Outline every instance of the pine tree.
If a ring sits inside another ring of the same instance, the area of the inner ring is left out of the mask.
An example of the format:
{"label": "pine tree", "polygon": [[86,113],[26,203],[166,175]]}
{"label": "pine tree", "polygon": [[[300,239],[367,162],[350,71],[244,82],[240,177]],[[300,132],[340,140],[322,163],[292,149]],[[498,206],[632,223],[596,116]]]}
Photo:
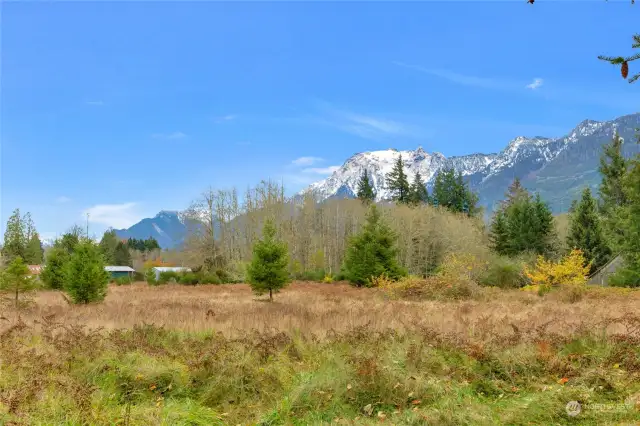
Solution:
{"label": "pine tree", "polygon": [[387,174],[386,179],[387,188],[390,190],[393,200],[398,203],[408,203],[408,199],[410,192],[410,185],[405,172],[404,171],[404,167],[401,154],[399,155],[393,167],[392,171]]}
{"label": "pine tree", "polygon": [[259,295],[269,292],[270,301],[273,301],[273,292],[277,292],[285,286],[290,280],[288,270],[288,250],[287,245],[276,238],[276,229],[272,221],[268,220],[264,225],[263,236],[253,247],[253,256],[252,261],[247,269],[248,280],[253,292]]}
{"label": "pine tree", "polygon": [[[523,188],[518,190],[518,184],[510,186],[513,191],[508,191],[506,199],[494,216],[491,228],[490,239],[492,248],[499,254],[513,256],[529,251],[541,255],[546,255],[552,253],[556,241],[556,237],[552,213],[548,206],[538,194],[534,198]],[[509,194],[514,196],[509,198]]]}
{"label": "pine tree", "polygon": [[628,202],[623,183],[629,167],[629,161],[623,157],[622,152],[623,141],[616,131],[611,142],[604,146],[600,161],[599,171],[602,177],[602,179],[599,191],[601,202],[600,208],[603,218],[603,227],[606,235],[612,244],[617,250],[622,243],[622,236],[619,225],[621,210]]}
{"label": "pine tree", "polygon": [[12,293],[16,310],[19,310],[19,296],[33,290],[37,287],[34,279],[29,274],[29,269],[21,257],[17,256],[11,262],[6,269],[0,276],[0,290]]}
{"label": "pine tree", "polygon": [[37,232],[33,231],[32,235],[26,247],[25,254],[25,260],[27,264],[34,265],[39,265],[43,263],[44,252],[41,241]]}
{"label": "pine tree", "polygon": [[103,301],[106,295],[109,278],[109,274],[104,269],[105,265],[102,255],[98,246],[90,240],[85,239],[75,246],[74,250],[64,268],[65,288],[66,292],[70,295],[74,303],[78,303],[85,304],[90,302]]}
{"label": "pine tree", "polygon": [[554,217],[547,203],[542,200],[541,196],[537,193],[533,202],[534,217],[533,226],[536,237],[533,242],[534,251],[539,254],[548,254],[553,253],[557,238],[554,223]]}
{"label": "pine tree", "polygon": [[119,241],[116,235],[115,230],[110,229],[105,231],[101,240],[99,244],[100,250],[103,256],[104,260],[107,265],[119,265],[123,266],[127,264],[119,264],[115,257],[116,250],[119,244]]}
{"label": "pine tree", "polygon": [[[624,79],[627,79],[629,71],[629,62],[631,62],[640,59],[640,52],[628,57],[618,57],[598,56],[598,59],[606,61],[614,65],[621,65],[621,74]],[[640,34],[636,34],[632,36],[633,41],[632,48],[640,48]],[[639,79],[640,79],[640,72],[635,74],[628,78],[629,83],[633,83]],[[632,0],[632,4],[635,2]]]}
{"label": "pine tree", "polygon": [[113,264],[119,266],[132,266],[132,258],[128,248],[126,244],[119,240],[116,245],[113,255]]}
{"label": "pine tree", "polygon": [[6,257],[8,261],[11,261],[17,257],[24,259],[28,240],[26,238],[26,230],[25,223],[19,209],[15,209],[13,213],[9,218],[7,222],[4,236],[3,257]]}
{"label": "pine tree", "polygon": [[367,215],[366,222],[361,232],[350,239],[343,265],[343,273],[350,282],[358,286],[363,286],[371,285],[371,279],[376,278],[384,274],[391,279],[397,279],[407,274],[397,262],[396,235],[381,217],[380,211],[372,204]]}
{"label": "pine tree", "polygon": [[363,173],[360,177],[357,188],[357,197],[361,202],[367,203],[375,201],[375,193],[372,185],[370,179],[367,169],[364,169]]}
{"label": "pine tree", "polygon": [[570,220],[569,231],[567,237],[567,246],[572,249],[580,249],[583,253],[587,262],[591,262],[590,269],[591,274],[607,263],[610,258],[611,253],[603,234],[597,210],[597,205],[596,201],[592,196],[590,189],[588,187],[583,190],[580,202],[575,206],[575,210],[570,215]]}
{"label": "pine tree", "polygon": [[428,191],[424,183],[421,175],[419,171],[416,171],[413,182],[410,188],[408,199],[409,203],[416,205],[429,203],[429,196]]}
{"label": "pine tree", "polygon": [[620,208],[618,225],[620,230],[619,248],[623,257],[623,266],[609,279],[609,284],[617,286],[640,287],[640,155],[630,162],[630,168],[623,180],[623,187],[627,201],[625,205]]}
{"label": "pine tree", "polygon": [[500,209],[493,215],[489,237],[491,248],[496,252],[503,255],[509,253],[509,246],[510,238],[509,225],[505,209]]}
{"label": "pine tree", "polygon": [[54,246],[47,254],[45,264],[40,277],[47,287],[51,289],[60,290],[64,288],[65,280],[65,268],[70,256],[66,249],[60,246]]}
{"label": "pine tree", "polygon": [[480,211],[477,206],[478,200],[478,196],[470,190],[465,182],[461,173],[456,171],[452,168],[442,168],[436,175],[432,197],[435,204],[444,207],[453,212],[465,212],[471,215],[476,215]]}
{"label": "pine tree", "polygon": [[503,202],[503,206],[508,206],[514,203],[523,198],[530,198],[531,196],[529,192],[522,186],[520,179],[517,176],[509,187],[506,194],[505,193],[506,198]]}

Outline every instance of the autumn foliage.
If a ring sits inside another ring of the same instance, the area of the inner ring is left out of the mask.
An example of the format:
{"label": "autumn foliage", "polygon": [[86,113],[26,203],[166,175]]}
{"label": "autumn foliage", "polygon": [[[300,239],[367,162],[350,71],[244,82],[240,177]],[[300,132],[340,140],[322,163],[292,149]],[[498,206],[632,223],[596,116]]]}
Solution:
{"label": "autumn foliage", "polygon": [[582,250],[574,249],[558,263],[548,260],[541,256],[538,257],[535,267],[532,269],[525,267],[525,274],[530,280],[532,285],[538,287],[543,290],[549,290],[554,287],[563,286],[582,286],[586,284],[590,266],[585,260]]}

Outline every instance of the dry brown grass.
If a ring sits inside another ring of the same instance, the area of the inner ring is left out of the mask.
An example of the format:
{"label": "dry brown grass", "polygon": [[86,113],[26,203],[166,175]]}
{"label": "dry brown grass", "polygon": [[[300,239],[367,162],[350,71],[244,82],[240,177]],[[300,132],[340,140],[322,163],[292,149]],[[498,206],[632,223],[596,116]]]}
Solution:
{"label": "dry brown grass", "polygon": [[[312,334],[321,337],[332,331],[342,332],[363,326],[370,330],[386,330],[390,328],[402,333],[416,329],[430,329],[446,334],[456,335],[483,341],[501,339],[511,335],[543,328],[548,332],[569,335],[586,327],[600,327],[604,324],[611,333],[629,334],[620,318],[640,312],[640,293],[600,295],[596,298],[588,297],[577,303],[566,303],[554,297],[541,298],[536,295],[518,291],[487,291],[483,300],[453,302],[388,300],[382,291],[375,289],[356,289],[344,283],[325,284],[296,282],[275,296],[275,301],[270,303],[254,296],[247,285],[220,285],[194,286],[169,285],[153,287],[140,282],[129,286],[111,286],[106,300],[102,303],[90,305],[69,305],[59,292],[43,291],[36,295],[34,306],[21,314],[25,322],[31,325],[41,318],[51,316],[59,323],[84,325],[92,328],[103,327],[107,329],[131,328],[136,325],[153,324],[169,329],[188,331],[218,331],[229,337],[240,335],[243,331],[272,329],[288,332],[297,331],[306,335]],[[0,332],[9,325],[9,321],[0,321]]]}

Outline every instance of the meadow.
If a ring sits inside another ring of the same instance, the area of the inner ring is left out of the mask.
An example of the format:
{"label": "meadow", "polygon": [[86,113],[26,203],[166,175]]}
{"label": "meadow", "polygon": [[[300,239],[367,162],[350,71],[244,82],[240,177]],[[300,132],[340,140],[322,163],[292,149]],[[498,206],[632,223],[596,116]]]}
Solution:
{"label": "meadow", "polygon": [[[391,299],[381,288],[355,288],[344,283],[293,283],[269,302],[253,295],[247,285],[149,286],[144,283],[110,287],[105,301],[97,304],[70,305],[58,291],[40,291],[18,317],[7,308],[0,315],[0,425],[239,425],[382,424],[412,425],[475,424],[637,424],[640,417],[640,291],[592,288],[576,303],[568,303],[553,293],[543,296],[518,290],[485,289],[473,299],[457,301],[412,301]],[[579,401],[583,410],[574,417],[568,415],[565,406],[571,401]]]}

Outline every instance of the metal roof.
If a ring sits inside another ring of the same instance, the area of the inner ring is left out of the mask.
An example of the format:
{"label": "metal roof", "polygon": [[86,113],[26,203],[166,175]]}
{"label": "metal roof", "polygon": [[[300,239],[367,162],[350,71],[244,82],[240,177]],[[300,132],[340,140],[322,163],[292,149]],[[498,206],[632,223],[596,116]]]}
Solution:
{"label": "metal roof", "polygon": [[104,269],[108,272],[134,272],[136,271],[132,268],[128,266],[105,266]]}
{"label": "metal roof", "polygon": [[191,269],[186,267],[153,267],[152,269],[159,272],[178,271],[191,271]]}

